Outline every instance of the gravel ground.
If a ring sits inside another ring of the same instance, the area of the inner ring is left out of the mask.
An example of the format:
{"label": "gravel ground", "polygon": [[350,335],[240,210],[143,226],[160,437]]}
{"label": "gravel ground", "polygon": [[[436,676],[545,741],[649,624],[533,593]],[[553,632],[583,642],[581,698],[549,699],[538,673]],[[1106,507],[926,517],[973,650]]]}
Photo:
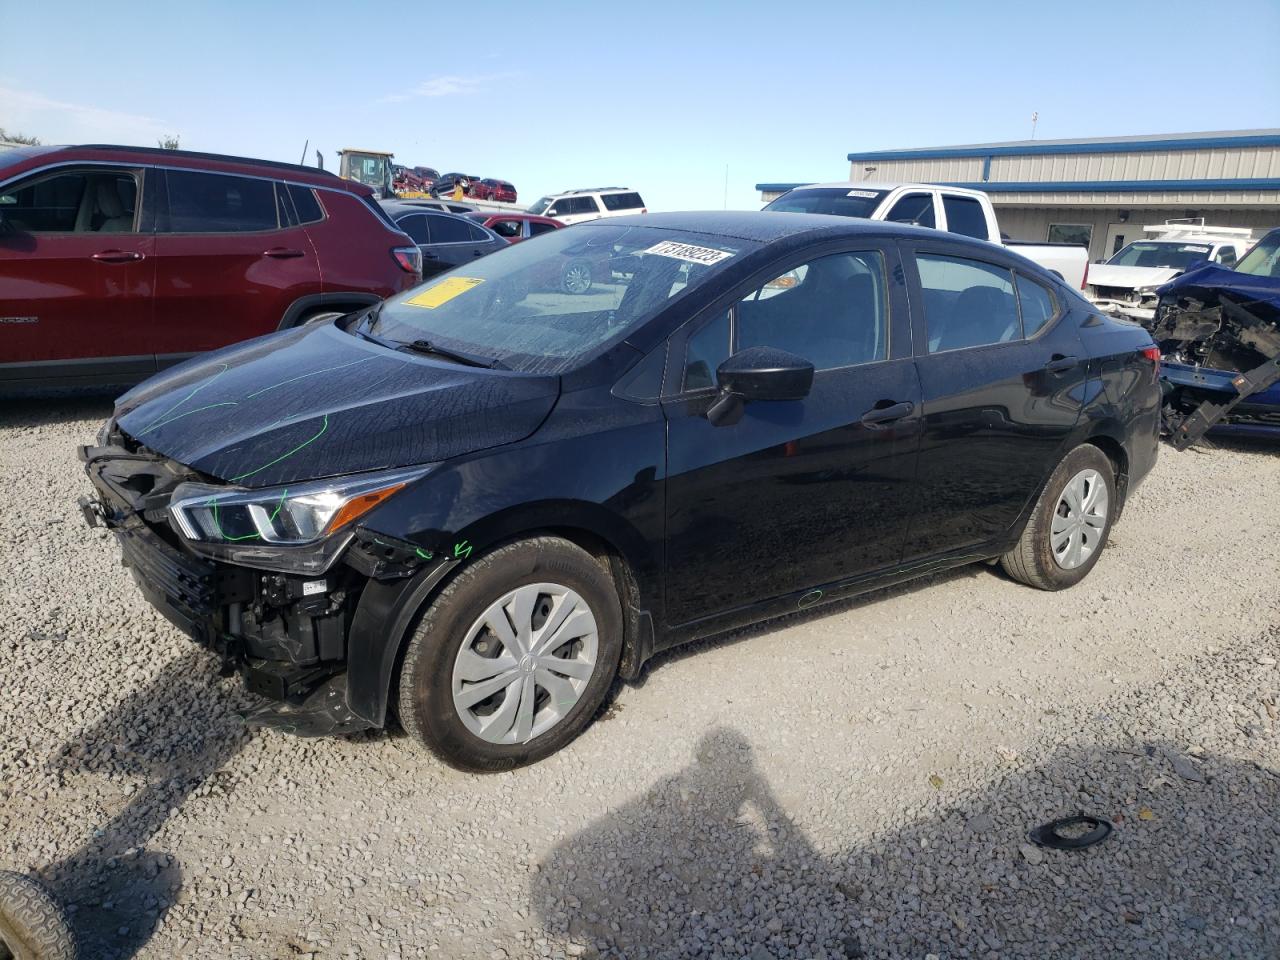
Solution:
{"label": "gravel ground", "polygon": [[[141,601],[108,538],[83,526],[73,500],[88,489],[72,445],[90,441],[109,404],[82,398],[0,406],[0,476],[10,493],[0,508],[0,678],[0,866],[39,876],[67,902],[89,957],[750,957],[1280,957],[1280,666],[1280,510],[1275,509],[1280,456],[1264,447],[1225,446],[1178,455],[1169,450],[1130,504],[1098,566],[1081,587],[1055,596],[1019,586],[986,567],[969,568],[664,655],[571,748],[533,768],[480,778],[443,768],[398,733],[312,741],[241,729],[232,682],[217,679],[215,663]],[[1081,810],[1114,818],[1116,833],[1086,852],[1049,852],[1025,842],[1031,826]]]}

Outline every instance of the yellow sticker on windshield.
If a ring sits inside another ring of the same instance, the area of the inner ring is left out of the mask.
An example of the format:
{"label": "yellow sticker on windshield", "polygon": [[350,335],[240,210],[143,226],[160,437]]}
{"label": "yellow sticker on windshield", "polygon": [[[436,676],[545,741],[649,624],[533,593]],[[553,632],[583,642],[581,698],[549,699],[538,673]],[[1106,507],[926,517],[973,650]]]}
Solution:
{"label": "yellow sticker on windshield", "polygon": [[452,277],[443,280],[423,290],[404,302],[408,305],[426,308],[436,308],[481,284],[485,280],[478,278]]}

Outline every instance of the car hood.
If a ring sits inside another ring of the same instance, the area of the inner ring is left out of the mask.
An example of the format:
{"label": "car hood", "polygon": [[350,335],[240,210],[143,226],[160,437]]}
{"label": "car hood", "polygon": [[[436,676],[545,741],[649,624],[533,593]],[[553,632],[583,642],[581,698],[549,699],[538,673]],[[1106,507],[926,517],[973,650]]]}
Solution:
{"label": "car hood", "polygon": [[148,448],[219,479],[248,487],[276,485],[345,474],[433,462],[524,439],[536,430],[555,404],[560,379],[464,366],[386,348],[345,333],[332,324],[320,324],[264,337],[193,359],[134,388],[117,401],[116,419],[121,429]]}
{"label": "car hood", "polygon": [[1089,267],[1088,280],[1089,285],[1126,288],[1131,289],[1162,284],[1179,274],[1179,270],[1175,268],[1159,267],[1138,267],[1098,264]]}

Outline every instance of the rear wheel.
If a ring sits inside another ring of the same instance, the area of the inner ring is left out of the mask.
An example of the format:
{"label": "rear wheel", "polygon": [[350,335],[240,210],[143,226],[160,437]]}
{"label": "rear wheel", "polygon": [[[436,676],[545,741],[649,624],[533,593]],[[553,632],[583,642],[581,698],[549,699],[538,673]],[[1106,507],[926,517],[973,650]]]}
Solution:
{"label": "rear wheel", "polygon": [[564,291],[571,294],[586,294],[591,288],[593,283],[591,263],[586,260],[571,260],[564,268],[562,272],[561,286]]}
{"label": "rear wheel", "polygon": [[1000,559],[1003,568],[1013,578],[1040,589],[1057,590],[1072,586],[1084,578],[1096,563],[1106,543],[1115,510],[1116,498],[1113,467],[1104,453],[1092,444],[1082,444],[1070,452],[1059,465],[1045,486],[1017,545]]}
{"label": "rear wheel", "polygon": [[569,743],[589,724],[615,676],[622,649],[622,620],[619,600],[607,567],[582,549],[557,537],[538,537],[503,546],[462,569],[426,611],[406,651],[400,680],[399,715],[403,727],[449,764],[468,770],[502,770],[539,760]]}
{"label": "rear wheel", "polygon": [[0,870],[0,960],[73,960],[78,954],[75,936],[65,913],[44,887],[29,877]]}

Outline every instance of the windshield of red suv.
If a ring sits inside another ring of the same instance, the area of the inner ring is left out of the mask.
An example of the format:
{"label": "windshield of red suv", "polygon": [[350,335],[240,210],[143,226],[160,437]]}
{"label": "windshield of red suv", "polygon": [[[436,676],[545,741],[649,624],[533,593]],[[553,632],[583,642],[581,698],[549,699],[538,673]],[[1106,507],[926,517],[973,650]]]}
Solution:
{"label": "windshield of red suv", "polygon": [[623,338],[668,305],[717,274],[760,244],[735,238],[646,227],[587,224],[568,230],[554,231],[490,255],[386,301],[367,333],[402,345],[426,340],[431,346],[498,363],[503,367],[531,373],[559,374]]}

